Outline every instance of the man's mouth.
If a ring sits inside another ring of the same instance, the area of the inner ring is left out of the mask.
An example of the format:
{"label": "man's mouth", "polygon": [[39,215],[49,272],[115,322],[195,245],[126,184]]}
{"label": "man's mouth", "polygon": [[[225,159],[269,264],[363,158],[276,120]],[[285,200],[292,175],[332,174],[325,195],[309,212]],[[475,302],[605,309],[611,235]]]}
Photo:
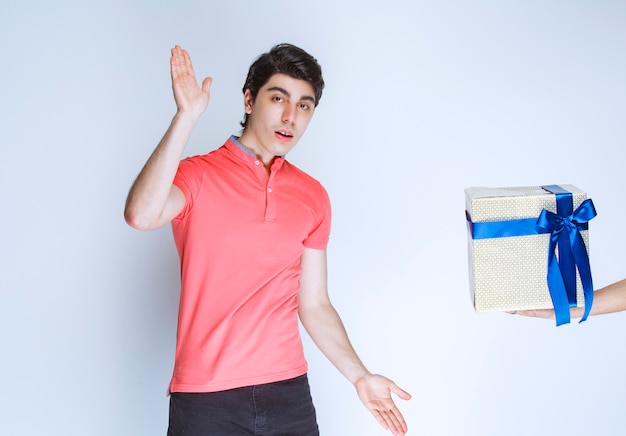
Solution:
{"label": "man's mouth", "polygon": [[280,131],[276,131],[277,134],[283,137],[288,138],[293,138],[293,133],[288,131],[282,130],[278,130]]}

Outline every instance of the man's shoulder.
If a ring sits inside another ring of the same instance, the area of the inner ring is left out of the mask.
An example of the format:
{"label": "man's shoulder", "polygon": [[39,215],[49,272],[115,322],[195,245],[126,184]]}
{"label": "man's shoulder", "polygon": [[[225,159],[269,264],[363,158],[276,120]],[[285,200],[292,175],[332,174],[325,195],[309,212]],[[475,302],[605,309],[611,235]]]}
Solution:
{"label": "man's shoulder", "polygon": [[181,164],[183,163],[199,165],[209,165],[216,160],[222,159],[226,151],[225,147],[223,145],[215,149],[209,151],[203,154],[192,155],[185,157],[181,160]]}
{"label": "man's shoulder", "polygon": [[293,177],[297,177],[309,182],[321,185],[321,182],[310,174],[292,163],[286,160],[285,161],[285,166]]}
{"label": "man's shoulder", "polygon": [[293,183],[304,188],[312,193],[316,193],[316,195],[321,195],[325,197],[327,196],[326,190],[322,183],[316,178],[311,175],[307,172],[293,164],[285,160],[285,166],[289,173],[292,181],[296,181]]}

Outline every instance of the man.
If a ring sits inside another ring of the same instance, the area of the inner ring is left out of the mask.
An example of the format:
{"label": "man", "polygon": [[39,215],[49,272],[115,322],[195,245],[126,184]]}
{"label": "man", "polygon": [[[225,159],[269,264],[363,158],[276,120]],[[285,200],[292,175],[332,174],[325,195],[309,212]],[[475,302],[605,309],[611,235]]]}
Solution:
{"label": "man", "polygon": [[245,112],[241,137],[231,136],[222,147],[207,154],[181,160],[182,154],[194,127],[209,102],[212,78],[205,78],[199,88],[188,53],[177,45],[172,51],[170,66],[177,111],[166,133],[133,184],[126,203],[125,218],[130,226],[146,231],[171,223],[181,262],[181,293],[174,374],[170,383],[170,415],[168,435],[210,435],[271,434],[318,435],[318,430],[306,374],[307,367],[298,330],[298,317],[317,346],[354,386],[361,400],[383,427],[400,436],[407,432],[406,422],[391,398],[391,392],[406,400],[411,396],[385,377],[368,372],[351,345],[342,323],[327,294],[326,249],[330,228],[330,206],[326,190],[315,180],[286,161],[285,157],[304,133],[319,102],[324,84],[319,64],[311,55],[293,45],[279,44],[252,63],[243,89]]}

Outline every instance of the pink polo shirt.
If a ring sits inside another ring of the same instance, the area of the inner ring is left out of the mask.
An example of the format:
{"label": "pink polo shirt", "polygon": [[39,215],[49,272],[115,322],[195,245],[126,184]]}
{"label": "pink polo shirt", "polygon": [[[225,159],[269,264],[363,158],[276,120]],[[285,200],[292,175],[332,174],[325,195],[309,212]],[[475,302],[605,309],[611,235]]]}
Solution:
{"label": "pink polo shirt", "polygon": [[329,238],[331,215],[328,195],[320,183],[282,158],[275,158],[269,178],[262,163],[235,143],[232,136],[222,147],[205,155],[192,157],[181,161],[174,183],[184,193],[186,200],[185,208],[172,222],[175,243],[180,257],[181,291],[174,373],[169,387],[171,392],[210,392],[289,379],[304,374],[307,369],[299,333],[297,313],[297,296],[299,289],[300,258],[305,247],[324,250]]}

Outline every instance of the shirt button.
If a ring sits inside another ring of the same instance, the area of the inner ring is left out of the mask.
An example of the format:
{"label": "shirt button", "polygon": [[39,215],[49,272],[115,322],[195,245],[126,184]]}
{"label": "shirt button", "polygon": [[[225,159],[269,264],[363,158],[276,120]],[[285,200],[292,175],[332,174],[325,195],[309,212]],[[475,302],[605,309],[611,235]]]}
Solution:
{"label": "shirt button", "polygon": [[271,193],[272,193],[272,188],[268,188],[268,192]]}
{"label": "shirt button", "polygon": [[260,161],[256,160],[255,162],[255,166],[256,164],[257,166],[260,165]]}

